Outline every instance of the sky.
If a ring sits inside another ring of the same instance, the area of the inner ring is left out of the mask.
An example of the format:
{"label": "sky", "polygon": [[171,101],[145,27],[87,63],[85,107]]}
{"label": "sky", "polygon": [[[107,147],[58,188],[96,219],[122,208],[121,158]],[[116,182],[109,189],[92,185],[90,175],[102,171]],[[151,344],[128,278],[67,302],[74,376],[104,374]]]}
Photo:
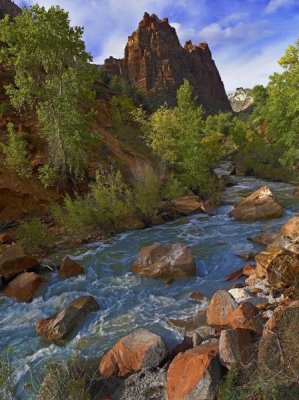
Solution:
{"label": "sky", "polygon": [[[93,56],[96,63],[100,64],[111,55],[118,58],[123,57],[124,50],[128,37],[137,27],[145,11],[157,14],[159,18],[168,17],[170,24],[176,28],[178,36],[182,45],[190,39],[196,44],[202,42],[208,43],[226,89],[229,93],[239,87],[252,87],[257,84],[267,84],[269,75],[280,70],[277,60],[283,55],[287,46],[299,39],[299,0],[122,0],[39,0],[38,4],[46,7],[57,5],[69,12],[72,25],[84,26],[84,39],[88,50]],[[37,0],[13,0],[19,5],[34,5]]]}

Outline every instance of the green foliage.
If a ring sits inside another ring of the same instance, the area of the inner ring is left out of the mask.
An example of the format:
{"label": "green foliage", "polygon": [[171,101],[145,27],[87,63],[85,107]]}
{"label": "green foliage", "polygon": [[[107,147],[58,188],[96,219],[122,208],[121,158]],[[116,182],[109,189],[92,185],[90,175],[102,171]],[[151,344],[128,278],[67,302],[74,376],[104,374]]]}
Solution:
{"label": "green foliage", "polygon": [[158,176],[154,170],[150,165],[145,165],[145,166],[136,171],[135,172],[135,181],[134,194],[135,204],[137,209],[143,218],[150,219],[156,216],[159,207],[160,195],[160,181]]}
{"label": "green foliage", "polygon": [[163,200],[172,200],[180,197],[186,194],[187,192],[186,188],[182,185],[181,181],[176,177],[174,173],[171,173],[167,178],[165,184],[162,186],[161,191],[161,196]]}
{"label": "green foliage", "polygon": [[[204,114],[202,108],[197,106],[191,85],[186,79],[183,84],[179,89],[177,93],[177,100],[178,106],[173,109],[163,106],[150,116],[149,120],[142,125],[146,135],[146,139],[148,144],[156,154],[176,167],[183,183],[188,187],[195,190],[201,190],[205,188],[211,176],[211,171],[216,164],[223,155],[221,143],[222,137],[222,133],[206,131],[205,122],[203,118]],[[134,118],[142,122],[143,115],[139,112]]]}
{"label": "green foliage", "polygon": [[34,218],[29,221],[22,224],[18,227],[17,232],[18,243],[24,247],[24,248],[30,252],[36,252],[41,249],[49,247],[53,242],[53,237],[46,225],[38,218]]}
{"label": "green foliage", "polygon": [[111,79],[109,85],[110,88],[118,94],[126,97],[131,99],[134,104],[139,104],[144,102],[144,99],[142,94],[139,90],[139,89],[134,88],[124,81],[122,81],[120,77],[116,75],[114,75]]}
{"label": "green foliage", "polygon": [[133,112],[134,108],[133,101],[128,97],[124,95],[117,95],[119,96],[114,96],[110,99],[109,103],[111,108],[112,120],[114,127],[118,128],[119,127],[123,124],[128,124],[131,118],[131,113]]}
{"label": "green foliage", "polygon": [[71,237],[77,239],[82,238],[91,233],[96,226],[97,222],[96,213],[93,203],[89,196],[85,197],[80,197],[78,196],[73,199],[69,196],[64,197],[64,202],[62,206],[55,204],[52,208],[52,214],[56,222],[65,229],[66,233]]}
{"label": "green foliage", "polygon": [[48,165],[58,169],[63,176],[67,175],[76,179],[82,175],[86,162],[87,154],[92,144],[92,134],[88,132],[92,121],[92,113],[86,111],[94,98],[93,84],[98,75],[97,68],[89,63],[91,56],[85,51],[85,47],[81,38],[83,33],[82,27],[70,27],[68,14],[58,7],[51,7],[47,10],[37,5],[30,8],[25,8],[21,14],[15,18],[13,22],[6,18],[0,21],[0,40],[8,45],[1,48],[0,53],[0,60],[14,67],[15,73],[15,83],[6,87],[12,105],[16,108],[28,107],[36,112],[41,128],[40,135],[46,139],[48,146]]}
{"label": "green foliage", "polygon": [[1,115],[5,117],[11,112],[12,108],[12,105],[11,107],[10,103],[2,102],[0,105],[0,114],[3,114]]}
{"label": "green foliage", "polygon": [[13,350],[10,346],[4,353],[0,354],[0,398],[3,400],[14,400],[15,398],[14,388],[15,382],[14,370],[11,363],[10,354]]}
{"label": "green foliage", "polygon": [[22,134],[15,132],[14,127],[12,123],[8,123],[7,126],[8,137],[7,140],[7,144],[2,144],[2,150],[4,154],[5,158],[5,163],[7,167],[15,171],[19,176],[23,178],[27,178],[31,176],[31,169],[29,160],[29,156],[27,150],[27,144]]}
{"label": "green foliage", "polygon": [[121,221],[131,216],[133,212],[132,206],[133,202],[131,191],[124,181],[120,171],[116,171],[111,168],[106,170],[102,168],[97,173],[95,183],[91,185],[91,195],[95,202],[95,206],[97,211],[97,218],[100,224],[105,225],[111,225],[117,228]]}
{"label": "green foliage", "polygon": [[299,84],[299,39],[296,44],[288,47],[283,57],[279,60],[279,64],[284,68],[284,72],[280,74],[276,73],[270,77],[270,81],[268,87],[269,94],[266,107],[266,120],[270,134],[274,139],[278,141],[284,150],[280,160],[282,164],[291,167],[297,167],[299,160],[299,92],[298,88]]}
{"label": "green foliage", "polygon": [[45,188],[53,186],[57,183],[59,175],[59,171],[57,167],[50,166],[49,164],[45,164],[38,169],[38,175],[40,180]]}
{"label": "green foliage", "polygon": [[105,85],[109,85],[111,81],[111,79],[107,73],[104,68],[100,67],[99,69],[99,73],[98,78],[99,76],[99,81]]}

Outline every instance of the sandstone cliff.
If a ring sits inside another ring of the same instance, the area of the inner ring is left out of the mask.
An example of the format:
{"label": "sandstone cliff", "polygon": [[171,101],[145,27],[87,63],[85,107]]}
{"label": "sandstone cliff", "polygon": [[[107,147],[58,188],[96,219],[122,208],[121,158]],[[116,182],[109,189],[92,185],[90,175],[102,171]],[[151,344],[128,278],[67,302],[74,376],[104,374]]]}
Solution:
{"label": "sandstone cliff", "polygon": [[0,0],[0,19],[4,17],[4,15],[8,15],[12,18],[18,15],[21,11],[21,10],[13,1],[7,0]]}
{"label": "sandstone cliff", "polygon": [[194,46],[190,40],[182,47],[177,36],[175,29],[170,26],[167,18],[160,20],[155,14],[150,15],[146,12],[137,29],[128,39],[123,59],[108,58],[104,64],[104,68],[110,76],[117,75],[133,87],[141,90],[148,99],[153,99],[157,105],[166,102],[170,105],[175,105],[176,91],[182,83],[184,78],[188,79],[193,86],[199,102],[208,112],[223,111],[231,111],[231,107],[225,92],[224,86],[208,46],[205,42]]}

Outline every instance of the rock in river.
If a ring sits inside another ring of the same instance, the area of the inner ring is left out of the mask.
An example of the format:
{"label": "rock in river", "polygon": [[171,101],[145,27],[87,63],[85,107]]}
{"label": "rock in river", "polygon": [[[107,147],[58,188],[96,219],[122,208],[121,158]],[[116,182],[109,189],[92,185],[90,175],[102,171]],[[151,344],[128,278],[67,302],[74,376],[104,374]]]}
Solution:
{"label": "rock in river", "polygon": [[9,279],[25,271],[32,269],[38,265],[38,261],[34,258],[25,254],[24,250],[21,246],[17,245],[5,245],[1,246],[0,253],[0,273],[4,278]]}
{"label": "rock in river", "polygon": [[75,261],[70,258],[67,255],[62,261],[59,272],[59,276],[64,279],[65,279],[76,276],[82,274],[85,272],[83,267]]}
{"label": "rock in river", "polygon": [[182,276],[196,276],[196,265],[194,256],[193,256],[190,248],[181,244],[166,245],[158,243],[151,244],[153,245],[142,248],[137,258],[132,267],[132,272],[142,275],[154,278],[160,277],[164,278]]}
{"label": "rock in river", "polygon": [[247,197],[242,201],[234,207],[230,214],[231,215],[240,220],[257,220],[264,219],[277,218],[282,216],[284,211],[281,205],[277,201],[269,187],[264,186],[259,189]]}
{"label": "rock in river", "polygon": [[33,272],[24,272],[19,275],[11,281],[7,285],[4,292],[6,296],[12,297],[16,298],[18,302],[30,302],[33,298],[37,290],[41,284],[45,282],[45,279],[39,275]]}
{"label": "rock in river", "polygon": [[52,341],[57,341],[66,339],[77,327],[80,323],[90,312],[97,311],[99,308],[99,306],[95,299],[91,296],[84,296],[77,299],[66,306],[63,310],[49,318],[36,322],[36,329],[37,333],[47,340]]}

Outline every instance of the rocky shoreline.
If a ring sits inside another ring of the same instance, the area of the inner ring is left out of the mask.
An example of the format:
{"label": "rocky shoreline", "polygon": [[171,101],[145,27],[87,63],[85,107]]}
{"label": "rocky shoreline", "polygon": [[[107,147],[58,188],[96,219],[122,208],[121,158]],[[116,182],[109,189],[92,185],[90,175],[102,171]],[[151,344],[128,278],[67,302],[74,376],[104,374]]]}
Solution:
{"label": "rocky shoreline", "polygon": [[[196,315],[184,320],[170,320],[169,325],[180,332],[183,337],[182,343],[172,349],[168,348],[163,338],[147,329],[141,328],[118,340],[99,362],[99,373],[95,384],[102,400],[126,399],[211,400],[216,399],[221,380],[228,372],[237,368],[243,368],[255,361],[261,366],[268,363],[273,351],[273,341],[279,343],[277,331],[282,320],[291,312],[299,317],[299,217],[293,217],[284,224],[278,233],[267,239],[268,247],[257,255],[243,253],[242,257],[247,261],[243,268],[230,275],[226,280],[233,281],[244,276],[244,284],[236,284],[229,290],[218,290],[209,301],[200,293],[192,293],[192,298],[206,306]],[[191,276],[195,274],[195,262],[190,249],[177,243],[170,246],[155,243],[142,249],[132,266],[132,272],[151,278],[164,278],[170,282],[180,276]],[[20,301],[31,301],[45,283],[38,261],[26,255],[20,246],[6,246],[0,257],[0,269],[4,284],[4,294]],[[36,322],[36,332],[47,341],[63,344],[72,337],[79,325],[89,313],[97,310],[100,306],[92,296],[85,296],[77,299],[54,315]],[[262,187],[237,205],[231,214],[236,218],[250,220],[280,217],[283,211],[268,187]],[[67,279],[84,273],[84,268],[69,257],[64,257],[58,272],[60,279]],[[255,263],[248,263],[254,257]],[[40,390],[45,390],[45,383]]]}

